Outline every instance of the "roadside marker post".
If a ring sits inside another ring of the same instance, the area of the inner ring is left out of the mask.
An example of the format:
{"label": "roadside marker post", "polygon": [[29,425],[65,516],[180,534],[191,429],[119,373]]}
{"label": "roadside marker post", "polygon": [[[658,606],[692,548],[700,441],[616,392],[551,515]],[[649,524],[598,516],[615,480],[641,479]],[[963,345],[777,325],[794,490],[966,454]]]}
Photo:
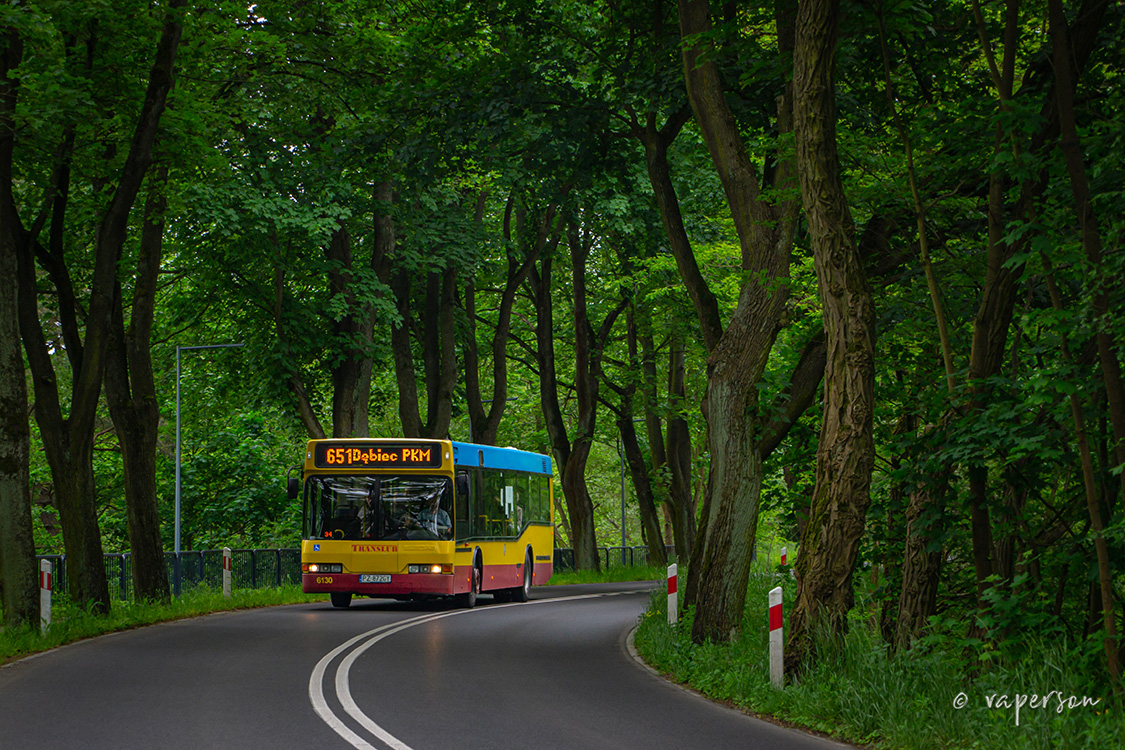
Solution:
{"label": "roadside marker post", "polygon": [[677,599],[677,564],[670,564],[667,569],[668,601],[668,624],[674,625],[678,622]]}
{"label": "roadside marker post", "polygon": [[52,570],[52,563],[48,560],[40,560],[40,617],[41,633],[45,634],[51,622]]}
{"label": "roadside marker post", "polygon": [[228,546],[223,549],[223,593],[226,598],[231,598],[232,572],[232,551]]}
{"label": "roadside marker post", "polygon": [[780,551],[780,562],[783,566],[787,564],[787,551],[786,547],[782,547]]}
{"label": "roadside marker post", "polygon": [[776,587],[769,592],[769,650],[770,680],[773,687],[778,689],[782,688],[784,667],[783,660],[783,626],[782,603],[783,593],[781,587]]}

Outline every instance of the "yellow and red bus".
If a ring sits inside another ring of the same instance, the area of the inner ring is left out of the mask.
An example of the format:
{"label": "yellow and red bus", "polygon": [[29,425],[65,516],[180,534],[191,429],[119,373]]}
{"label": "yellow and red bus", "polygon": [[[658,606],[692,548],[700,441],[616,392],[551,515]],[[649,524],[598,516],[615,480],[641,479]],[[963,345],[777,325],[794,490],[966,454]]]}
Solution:
{"label": "yellow and red bus", "polygon": [[553,523],[552,468],[550,456],[513,449],[442,440],[352,438],[308,441],[301,480],[290,479],[289,496],[303,498],[302,583],[304,592],[329,592],[333,606],[347,608],[354,596],[416,599],[453,596],[460,607],[474,607],[479,594],[486,591],[499,601],[527,601],[532,584],[544,584],[553,573]]}

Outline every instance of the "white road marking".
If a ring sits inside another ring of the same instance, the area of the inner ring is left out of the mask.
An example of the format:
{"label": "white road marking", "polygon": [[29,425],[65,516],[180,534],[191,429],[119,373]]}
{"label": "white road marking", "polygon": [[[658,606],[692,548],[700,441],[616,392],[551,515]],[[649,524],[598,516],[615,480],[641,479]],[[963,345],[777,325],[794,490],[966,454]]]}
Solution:
{"label": "white road marking", "polygon": [[457,615],[496,610],[510,607],[641,593],[637,590],[532,600],[528,602],[496,605],[485,608],[465,609],[435,614],[422,615],[399,622],[391,623],[355,636],[326,654],[317,664],[310,676],[308,692],[313,709],[328,726],[357,750],[379,750],[351,729],[330,708],[324,696],[323,682],[330,663],[347,650],[363,642],[346,656],[337,667],[334,683],[337,697],[346,712],[376,739],[393,750],[413,750],[410,746],[388,732],[363,712],[354,701],[350,691],[350,670],[356,659],[372,646],[386,637],[425,623]]}

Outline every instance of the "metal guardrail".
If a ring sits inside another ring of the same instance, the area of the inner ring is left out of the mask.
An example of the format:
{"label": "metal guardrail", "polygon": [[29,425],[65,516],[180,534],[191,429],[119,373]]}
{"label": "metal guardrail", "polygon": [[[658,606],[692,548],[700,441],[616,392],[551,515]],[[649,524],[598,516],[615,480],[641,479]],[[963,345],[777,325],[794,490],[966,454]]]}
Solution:
{"label": "metal guardrail", "polygon": [[[598,547],[597,551],[602,569],[617,567],[630,567],[640,565],[654,565],[646,546],[617,547]],[[554,570],[560,572],[571,571],[575,569],[574,553],[572,549],[566,548],[556,548],[554,552]],[[674,554],[674,548],[666,545],[666,558],[671,559]]]}
{"label": "metal guardrail", "polygon": [[[299,548],[232,549],[233,587],[238,588],[256,588],[301,583],[300,552]],[[222,584],[222,549],[180,552],[181,587],[201,585],[220,588]],[[104,555],[106,573],[112,595],[122,601],[131,601],[133,593],[132,561],[130,553],[108,553]],[[598,554],[602,568],[621,567],[652,564],[646,546],[627,547],[598,547]],[[36,559],[52,561],[54,588],[59,593],[67,591],[66,555],[41,555]],[[575,570],[573,549],[559,548],[554,550],[554,569],[559,572]],[[165,551],[165,564],[170,588],[174,585],[175,553]],[[673,553],[672,547],[667,547],[668,555]]]}
{"label": "metal guardrail", "polygon": [[[232,549],[233,586],[237,588],[257,588],[301,583],[300,548],[274,548],[270,549]],[[222,586],[222,549],[180,552],[182,586],[206,585],[217,588]],[[106,573],[112,595],[122,601],[130,601],[133,593],[132,561],[130,553],[106,553],[104,557]],[[55,592],[67,591],[67,568],[65,555],[41,555],[38,559],[52,561]],[[174,585],[175,553],[165,552],[165,564],[170,588]]]}

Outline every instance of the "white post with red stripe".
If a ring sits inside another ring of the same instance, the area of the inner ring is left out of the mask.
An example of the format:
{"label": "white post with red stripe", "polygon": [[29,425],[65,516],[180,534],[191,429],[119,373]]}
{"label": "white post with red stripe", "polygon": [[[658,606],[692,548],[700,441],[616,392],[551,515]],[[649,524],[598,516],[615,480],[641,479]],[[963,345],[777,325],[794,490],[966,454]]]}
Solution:
{"label": "white post with red stripe", "polygon": [[783,642],[782,587],[776,587],[769,592],[769,658],[770,680],[774,688],[782,688],[784,667],[783,658]]}
{"label": "white post with red stripe", "polygon": [[677,597],[677,564],[670,564],[667,569],[668,603],[668,623],[672,625],[676,624],[678,620]]}
{"label": "white post with red stripe", "polygon": [[40,617],[41,633],[45,634],[51,622],[52,570],[52,563],[48,560],[40,560]]}
{"label": "white post with red stripe", "polygon": [[232,551],[228,546],[223,549],[223,579],[222,583],[224,597],[231,598],[232,574]]}
{"label": "white post with red stripe", "polygon": [[787,551],[786,547],[781,547],[780,554],[780,562],[783,566],[787,564]]}

